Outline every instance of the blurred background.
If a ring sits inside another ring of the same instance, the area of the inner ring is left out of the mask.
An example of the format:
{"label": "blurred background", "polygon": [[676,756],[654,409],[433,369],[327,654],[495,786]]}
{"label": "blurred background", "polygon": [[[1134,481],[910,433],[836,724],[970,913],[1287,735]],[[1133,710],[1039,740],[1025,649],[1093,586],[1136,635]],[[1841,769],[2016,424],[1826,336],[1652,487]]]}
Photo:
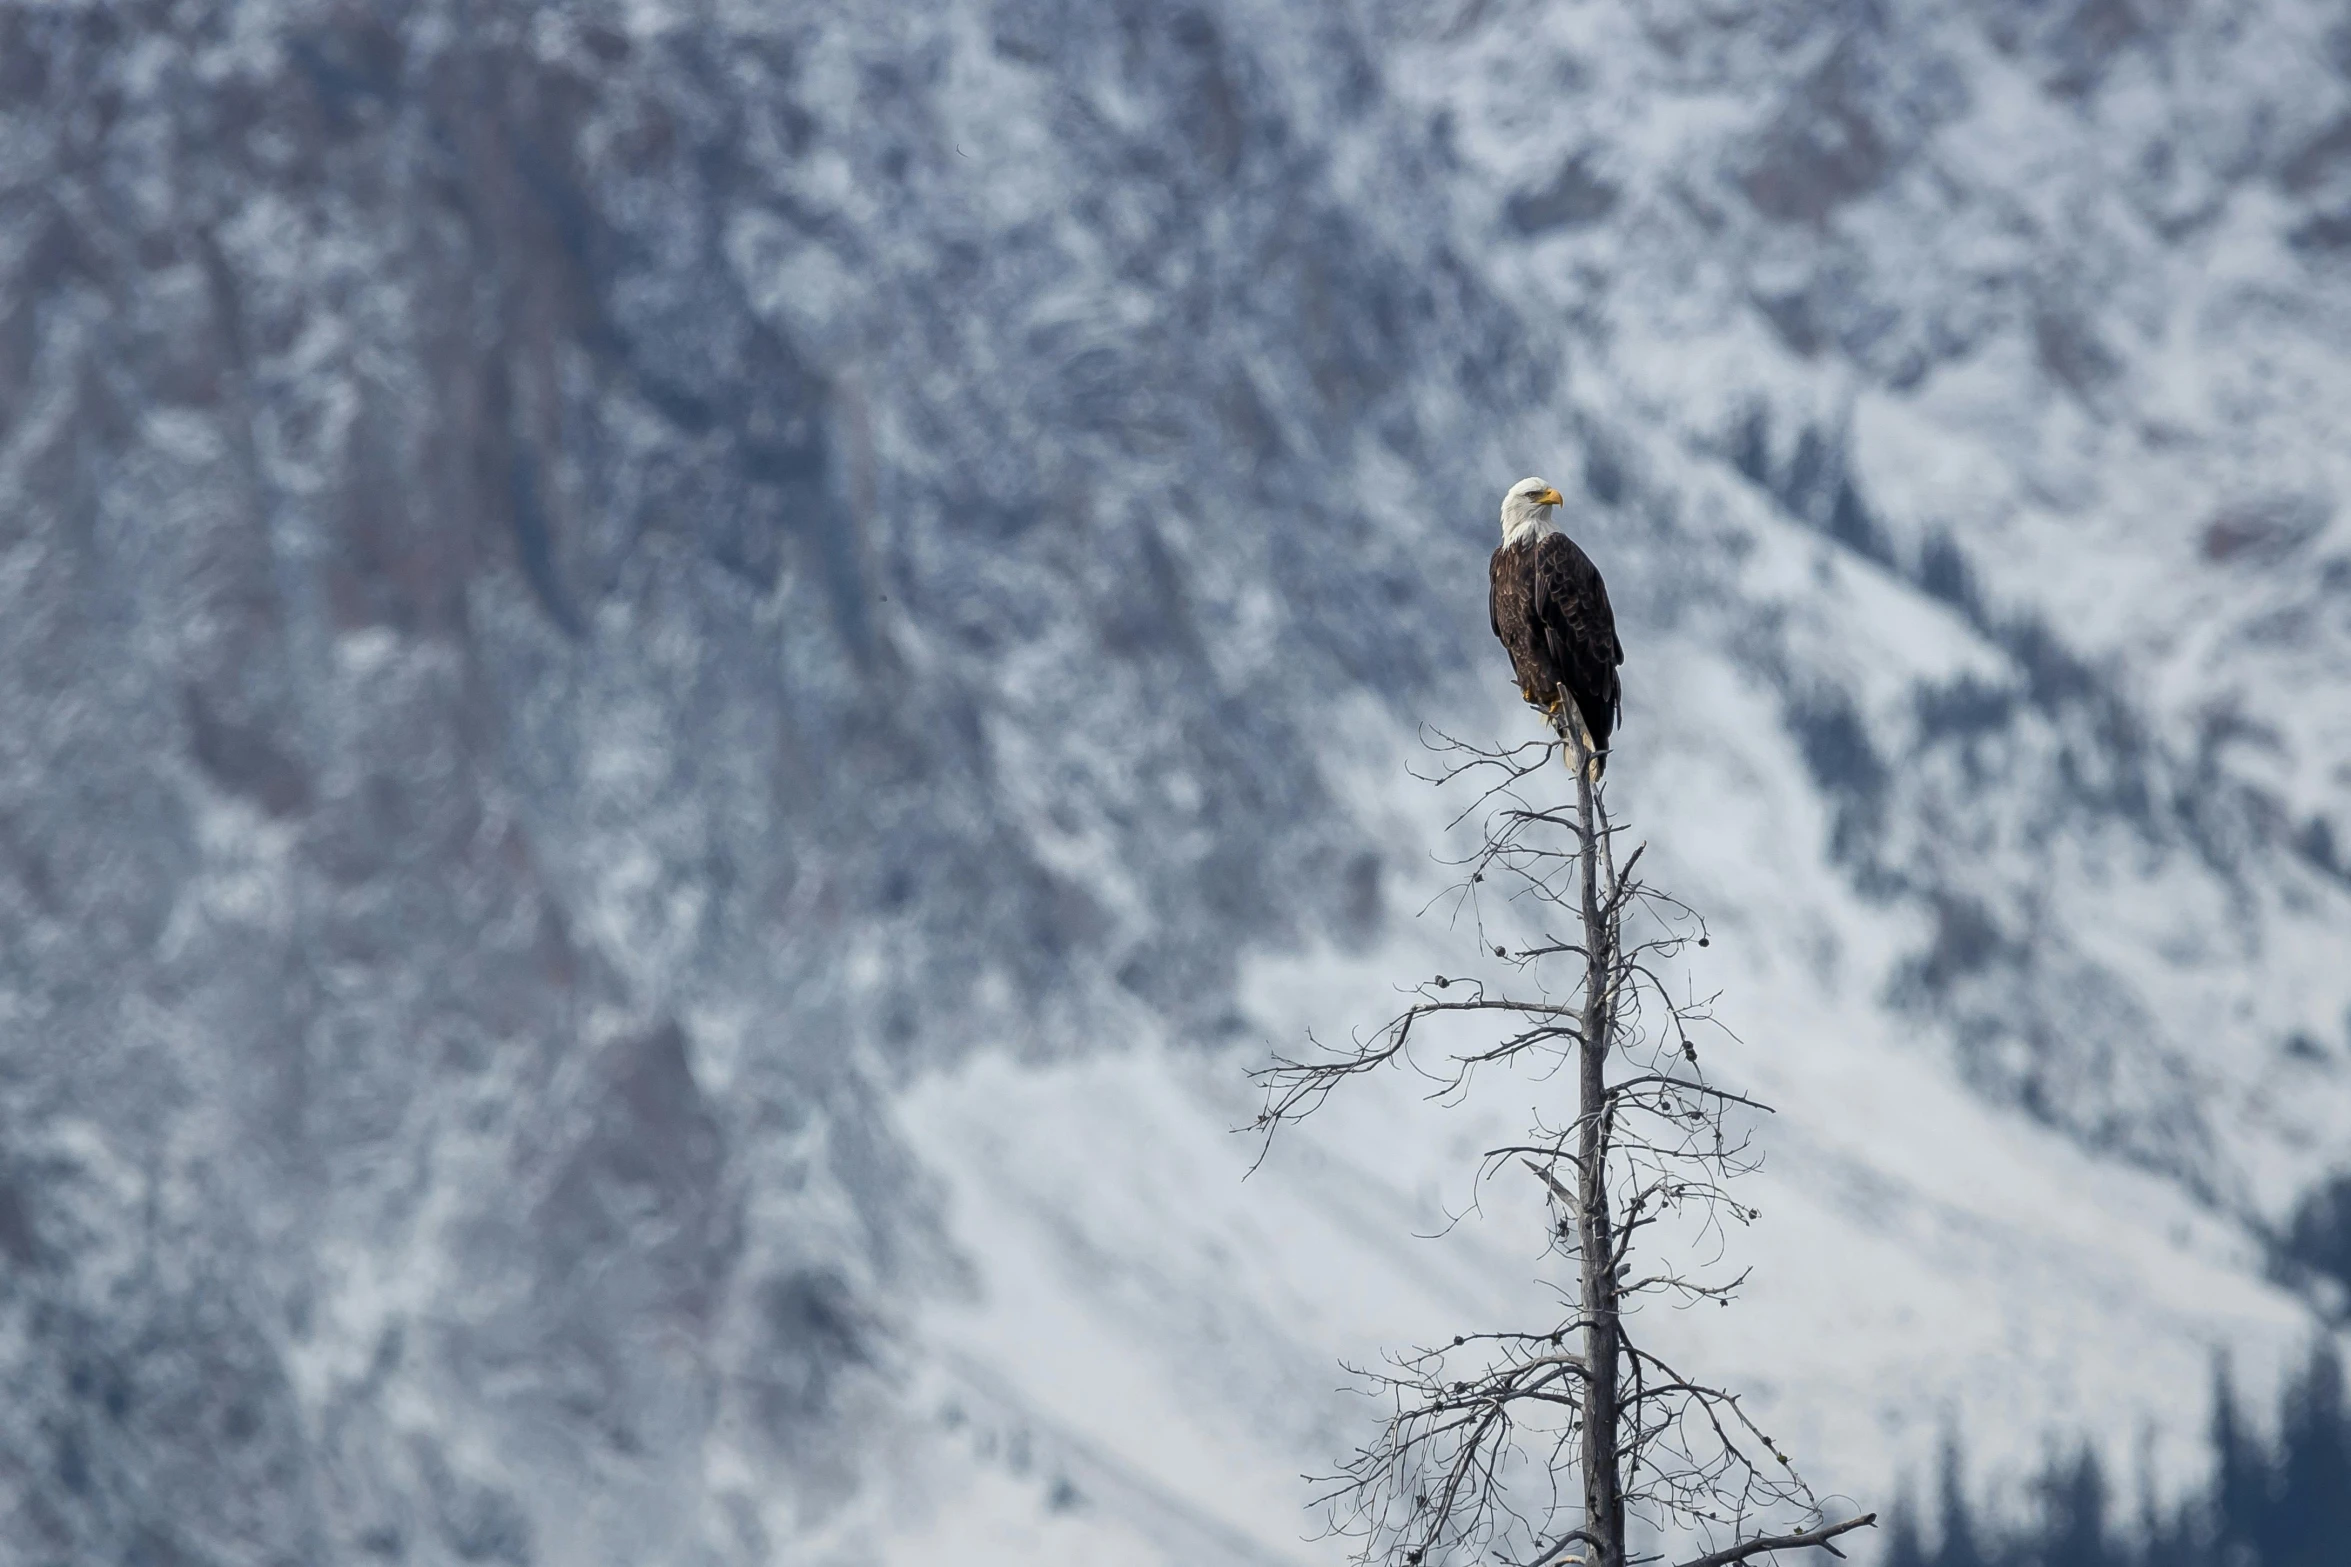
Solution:
{"label": "blurred background", "polygon": [[1305,1486],[1372,1431],[1339,1362],[1548,1311],[1532,1194],[1475,1185],[1475,1153],[1551,1089],[1438,1110],[1407,1081],[1363,1085],[1248,1178],[1249,1065],[1381,1019],[1400,982],[1476,960],[1440,903],[1452,800],[1416,779],[1424,724],[1479,740],[1532,738],[1482,605],[1501,490],[1540,473],[1610,580],[1629,657],[1614,799],[1716,937],[1688,978],[1739,1035],[1709,1065],[1769,1101],[1745,1305],[1656,1328],[1738,1385],[1824,1492],[1920,1518],[1914,1553],[1964,1560],[1933,1499],[1947,1442],[1988,1539],[2086,1495],[2035,1478],[2095,1454],[2115,1539],[2208,1494],[2216,1355],[2240,1392],[2239,1510],[2326,1493],[2326,1345],[2351,1271],[2351,65],[2351,15],[2283,0],[1443,0],[955,0],[7,4],[0,7],[0,1563],[1334,1563]]}

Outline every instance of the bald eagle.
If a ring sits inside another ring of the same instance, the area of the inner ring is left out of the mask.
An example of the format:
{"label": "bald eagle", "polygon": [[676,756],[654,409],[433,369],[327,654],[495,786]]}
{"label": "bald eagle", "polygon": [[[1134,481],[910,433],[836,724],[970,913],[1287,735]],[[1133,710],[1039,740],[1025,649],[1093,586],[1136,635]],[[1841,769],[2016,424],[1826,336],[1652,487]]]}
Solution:
{"label": "bald eagle", "polygon": [[1551,514],[1564,502],[1560,492],[1540,478],[1529,477],[1512,486],[1501,503],[1502,542],[1490,562],[1490,617],[1494,632],[1509,654],[1522,695],[1566,734],[1563,704],[1571,702],[1587,738],[1595,779],[1604,771],[1609,741],[1619,715],[1622,654],[1604,581],[1590,558],[1558,527]]}

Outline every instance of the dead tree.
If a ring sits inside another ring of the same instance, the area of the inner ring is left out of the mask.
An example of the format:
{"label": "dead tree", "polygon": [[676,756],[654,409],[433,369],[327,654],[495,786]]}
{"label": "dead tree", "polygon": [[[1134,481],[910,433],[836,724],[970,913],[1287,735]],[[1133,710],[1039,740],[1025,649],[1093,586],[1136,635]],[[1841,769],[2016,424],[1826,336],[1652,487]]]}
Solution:
{"label": "dead tree", "polygon": [[[1420,1567],[1467,1561],[1629,1567],[1661,1558],[1627,1555],[1627,1522],[1705,1547],[1681,1567],[1722,1567],[1770,1552],[1820,1545],[1875,1521],[1875,1513],[1833,1519],[1734,1393],[1686,1373],[1636,1337],[1627,1315],[1646,1299],[1728,1304],[1745,1276],[1711,1277],[1688,1248],[1721,1245],[1724,1225],[1757,1218],[1727,1187],[1758,1162],[1744,1122],[1767,1107],[1708,1081],[1697,1046],[1715,1024],[1711,1004],[1671,985],[1666,970],[1688,943],[1709,944],[1701,919],[1639,878],[1640,848],[1615,865],[1616,829],[1578,726],[1569,718],[1557,742],[1488,751],[1439,735],[1440,782],[1472,781],[1485,819],[1481,846],[1464,862],[1459,905],[1509,981],[1433,977],[1381,1031],[1304,1061],[1278,1057],[1257,1075],[1266,1102],[1256,1124],[1268,1139],[1354,1076],[1405,1065],[1434,1078],[1438,1101],[1465,1095],[1478,1074],[1518,1068],[1575,1084],[1571,1117],[1534,1123],[1519,1141],[1487,1151],[1479,1180],[1516,1175],[1541,1183],[1553,1253],[1564,1262],[1559,1319],[1523,1328],[1472,1326],[1446,1344],[1393,1355],[1366,1378],[1392,1405],[1382,1431],[1341,1468],[1323,1498],[1339,1531],[1359,1536],[1358,1561]],[[1493,941],[1484,910],[1497,894],[1533,906],[1542,934],[1514,950]],[[1552,755],[1563,753],[1576,784],[1572,805],[1537,798],[1561,777]],[[1667,1255],[1642,1261],[1663,1224],[1679,1232]]]}

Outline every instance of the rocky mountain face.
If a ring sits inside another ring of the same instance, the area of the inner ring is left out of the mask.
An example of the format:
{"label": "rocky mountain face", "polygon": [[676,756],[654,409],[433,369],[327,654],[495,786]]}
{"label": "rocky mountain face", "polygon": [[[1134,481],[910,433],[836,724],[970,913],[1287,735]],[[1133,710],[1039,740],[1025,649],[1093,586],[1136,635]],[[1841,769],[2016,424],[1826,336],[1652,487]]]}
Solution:
{"label": "rocky mountain face", "polygon": [[[1020,1299],[1000,1237],[1115,1228],[1144,1287],[1101,1286],[1102,1366],[1185,1352],[1155,1383],[1222,1409],[1317,1409],[1335,1348],[1308,1335],[1246,1392],[1215,1392],[1217,1273],[1192,1286],[1170,1231],[1088,1208],[1087,1182],[1148,1156],[1115,1146],[1058,1185],[1033,1162],[1067,1110],[1153,1104],[1287,1025],[1250,976],[1321,953],[1357,988],[1410,943],[1430,842],[1398,827],[1416,724],[1521,733],[1479,605],[1499,491],[1527,471],[1560,481],[1616,595],[1631,653],[1620,789],[1756,952],[1754,984],[1797,986],[1855,1049],[1906,1064],[1905,1116],[1987,1129],[1919,1189],[1976,1193],[2011,1167],[2165,1196],[2096,1198],[2184,1236],[2269,1343],[2307,1331],[2296,1296],[2259,1282],[2343,1164],[2351,1111],[2351,485],[2351,22],[2295,4],[1467,4],[297,5],[0,8],[0,1562],[321,1562],[1048,1559],[1028,1533],[926,1543],[872,1498],[922,1495],[937,1434],[1040,1399],[1023,1339],[968,1339],[942,1396],[933,1303]],[[1071,1560],[1325,1559],[1127,1440],[1133,1414],[1036,1467],[1018,1418],[956,1475],[989,1520],[1079,1516]],[[1860,1228],[1893,1157],[1872,1143],[1822,1210]],[[2175,1359],[2202,1355],[2192,1299],[2160,1330]],[[2064,1412],[2055,1389],[2002,1407],[2022,1431]],[[1115,1064],[1168,1050],[1165,1081]]]}

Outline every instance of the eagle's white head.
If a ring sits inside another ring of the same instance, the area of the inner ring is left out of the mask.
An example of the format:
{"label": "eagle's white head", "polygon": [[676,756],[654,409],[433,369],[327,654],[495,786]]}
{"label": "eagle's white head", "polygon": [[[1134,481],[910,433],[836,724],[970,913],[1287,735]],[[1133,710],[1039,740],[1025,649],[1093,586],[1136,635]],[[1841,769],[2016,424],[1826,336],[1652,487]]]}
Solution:
{"label": "eagle's white head", "polygon": [[1506,492],[1501,505],[1500,516],[1504,545],[1513,545],[1558,530],[1551,513],[1564,502],[1560,491],[1539,477],[1529,477],[1519,481]]}

